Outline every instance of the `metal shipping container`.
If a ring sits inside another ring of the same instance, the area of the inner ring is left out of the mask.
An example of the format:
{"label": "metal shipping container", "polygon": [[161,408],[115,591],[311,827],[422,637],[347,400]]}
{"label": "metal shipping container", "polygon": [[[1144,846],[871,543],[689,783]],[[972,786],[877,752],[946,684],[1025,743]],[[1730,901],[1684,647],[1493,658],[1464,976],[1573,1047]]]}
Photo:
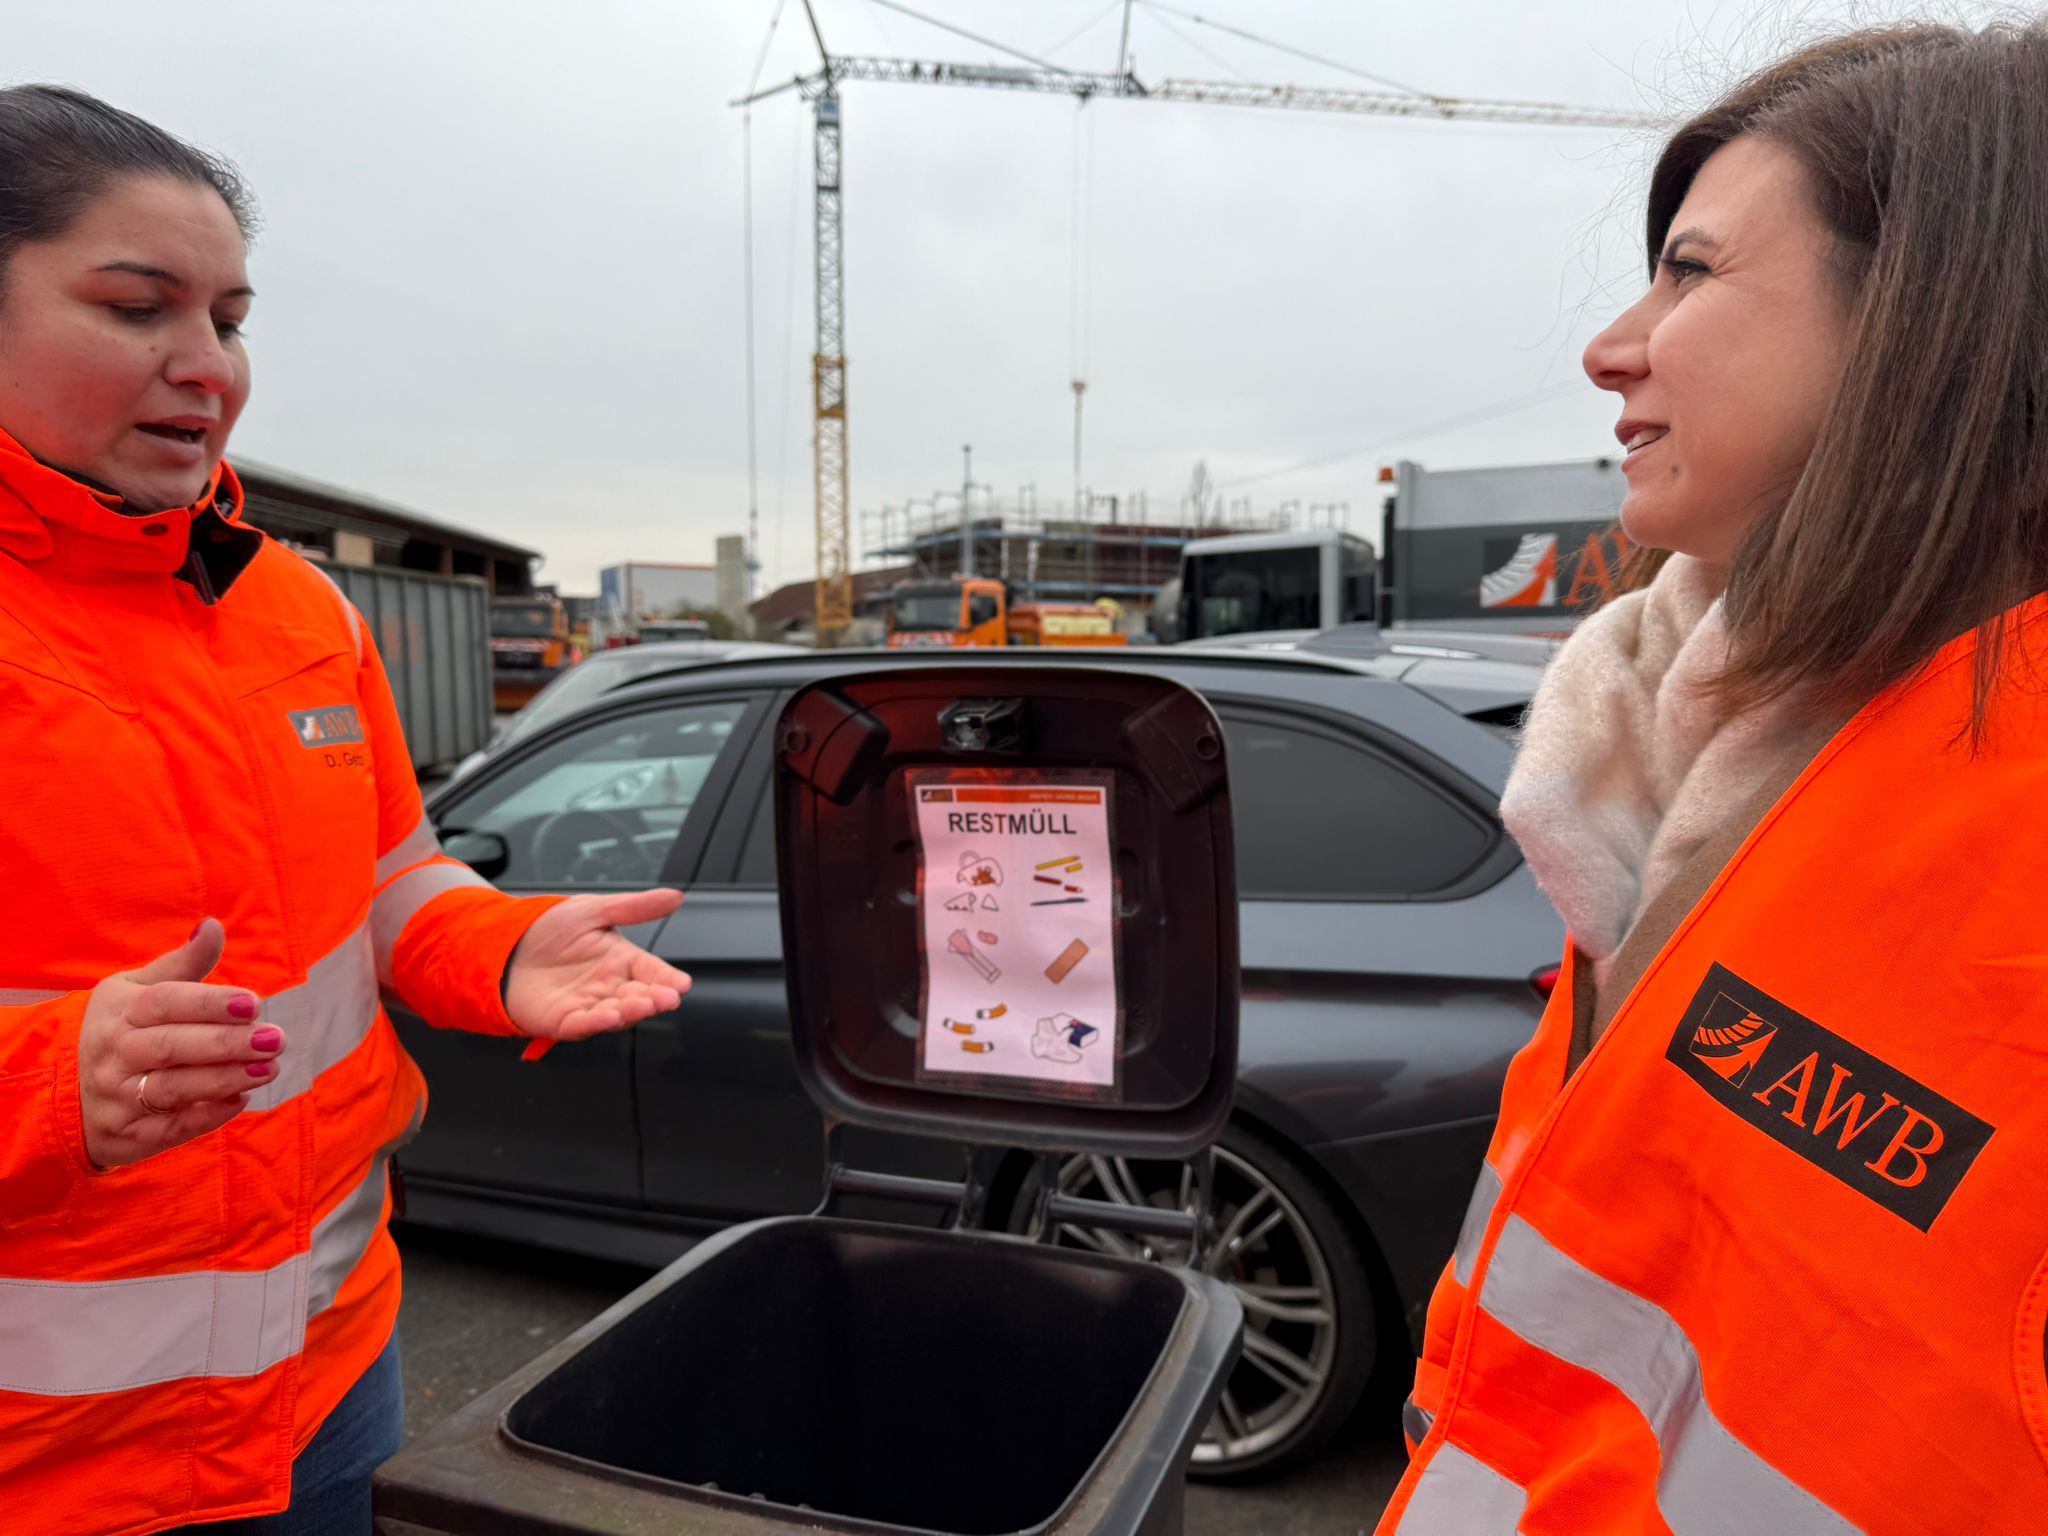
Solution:
{"label": "metal shipping container", "polygon": [[489,642],[490,598],[486,584],[476,577],[448,577],[387,568],[335,564],[325,568],[364,617],[387,669],[415,770],[448,768],[489,743],[493,722]]}

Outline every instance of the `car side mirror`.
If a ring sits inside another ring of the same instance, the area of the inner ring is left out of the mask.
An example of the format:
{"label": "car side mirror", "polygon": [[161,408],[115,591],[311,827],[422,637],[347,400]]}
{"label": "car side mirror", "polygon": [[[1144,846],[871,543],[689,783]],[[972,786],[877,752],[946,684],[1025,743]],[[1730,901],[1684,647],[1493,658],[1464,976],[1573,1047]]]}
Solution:
{"label": "car side mirror", "polygon": [[459,831],[448,834],[442,841],[443,851],[487,879],[497,879],[510,865],[510,848],[503,836],[493,832],[475,831]]}

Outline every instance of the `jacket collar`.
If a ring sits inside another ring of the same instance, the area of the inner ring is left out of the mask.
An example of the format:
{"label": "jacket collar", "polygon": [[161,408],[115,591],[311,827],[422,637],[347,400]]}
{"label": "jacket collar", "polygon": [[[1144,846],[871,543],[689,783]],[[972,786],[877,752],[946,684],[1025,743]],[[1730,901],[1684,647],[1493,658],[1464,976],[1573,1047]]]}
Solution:
{"label": "jacket collar", "polygon": [[21,560],[94,570],[175,575],[191,584],[206,603],[217,602],[256,555],[263,535],[240,520],[245,498],[238,478],[225,462],[219,464],[205,493],[190,506],[145,515],[125,512],[120,497],[87,484],[35,459],[12,437],[0,431],[0,551]]}

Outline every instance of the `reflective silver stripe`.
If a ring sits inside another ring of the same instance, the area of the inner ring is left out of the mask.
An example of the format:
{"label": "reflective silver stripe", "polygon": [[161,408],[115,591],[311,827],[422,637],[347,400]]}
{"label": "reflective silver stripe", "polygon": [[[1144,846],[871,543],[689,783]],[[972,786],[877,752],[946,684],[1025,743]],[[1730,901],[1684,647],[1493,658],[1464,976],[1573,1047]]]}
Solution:
{"label": "reflective silver stripe", "polygon": [[374,1156],[368,1175],[314,1227],[311,1250],[313,1263],[309,1295],[309,1315],[318,1315],[331,1305],[340,1288],[362,1258],[377,1230],[387,1189],[390,1158],[417,1135],[423,1121],[425,1102],[417,1102],[406,1128]]}
{"label": "reflective silver stripe", "polygon": [[285,1029],[286,1041],[277,1076],[251,1094],[248,1108],[253,1111],[268,1111],[307,1091],[317,1076],[353,1053],[367,1037],[377,1017],[379,991],[369,925],[364,923],[334,950],[311,966],[305,982],[264,999],[261,1018]]}
{"label": "reflective silver stripe", "polygon": [[1445,1442],[1430,1459],[1396,1530],[1396,1536],[1515,1536],[1528,1499],[1524,1489],[1457,1446]]}
{"label": "reflective silver stripe", "polygon": [[1558,1250],[1518,1213],[1509,1215],[1492,1255],[1478,1305],[1495,1319],[1535,1347],[1597,1375],[1618,1389],[1645,1416],[1660,1445],[1657,1506],[1676,1536],[1755,1536],[1763,1531],[1798,1536],[1839,1536],[1859,1530],[1786,1476],[1721,1425],[1705,1398],[1698,1353],[1675,1320],[1665,1310],[1600,1276]]}
{"label": "reflective silver stripe", "polygon": [[0,1007],[15,1006],[29,1006],[56,1000],[69,994],[65,992],[31,989],[0,989]]}
{"label": "reflective silver stripe", "polygon": [[377,860],[375,871],[375,884],[379,886],[411,867],[441,853],[439,839],[431,823],[423,815],[421,820],[400,844]]}
{"label": "reflective silver stripe", "polygon": [[308,1316],[326,1309],[375,1236],[386,1190],[387,1149],[373,1160],[362,1181],[312,1228],[310,1250],[266,1271],[202,1271],[102,1282],[0,1280],[0,1389],[54,1396],[96,1395],[194,1377],[252,1377],[300,1352]]}
{"label": "reflective silver stripe", "polygon": [[1490,1163],[1483,1164],[1461,1228],[1454,1255],[1453,1274],[1459,1284],[1469,1286],[1491,1214],[1502,1192],[1502,1180]]}
{"label": "reflective silver stripe", "polygon": [[1433,1422],[1433,1415],[1419,1407],[1411,1397],[1404,1400],[1401,1411],[1402,1427],[1409,1440],[1419,1446],[1426,1437]]}
{"label": "reflective silver stripe", "polygon": [[379,892],[372,904],[371,923],[378,981],[387,986],[393,984],[392,959],[398,939],[419,909],[437,896],[464,887],[490,888],[488,882],[465,865],[449,861],[427,864],[399,877]]}

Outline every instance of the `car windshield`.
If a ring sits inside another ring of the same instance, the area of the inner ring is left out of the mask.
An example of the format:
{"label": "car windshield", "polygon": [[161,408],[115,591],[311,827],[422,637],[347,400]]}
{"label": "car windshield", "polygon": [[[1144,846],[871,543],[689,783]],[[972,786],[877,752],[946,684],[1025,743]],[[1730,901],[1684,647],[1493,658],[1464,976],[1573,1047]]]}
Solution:
{"label": "car windshield", "polygon": [[492,635],[507,637],[550,637],[553,632],[553,612],[547,604],[531,604],[493,605],[490,622]]}
{"label": "car windshield", "polygon": [[960,593],[955,587],[941,590],[898,593],[894,599],[894,625],[899,630],[956,630],[960,624]]}
{"label": "car windshield", "polygon": [[501,746],[531,735],[593,699],[632,680],[675,665],[678,658],[671,652],[627,648],[598,652],[566,672],[538,693],[510,722],[497,742]]}

